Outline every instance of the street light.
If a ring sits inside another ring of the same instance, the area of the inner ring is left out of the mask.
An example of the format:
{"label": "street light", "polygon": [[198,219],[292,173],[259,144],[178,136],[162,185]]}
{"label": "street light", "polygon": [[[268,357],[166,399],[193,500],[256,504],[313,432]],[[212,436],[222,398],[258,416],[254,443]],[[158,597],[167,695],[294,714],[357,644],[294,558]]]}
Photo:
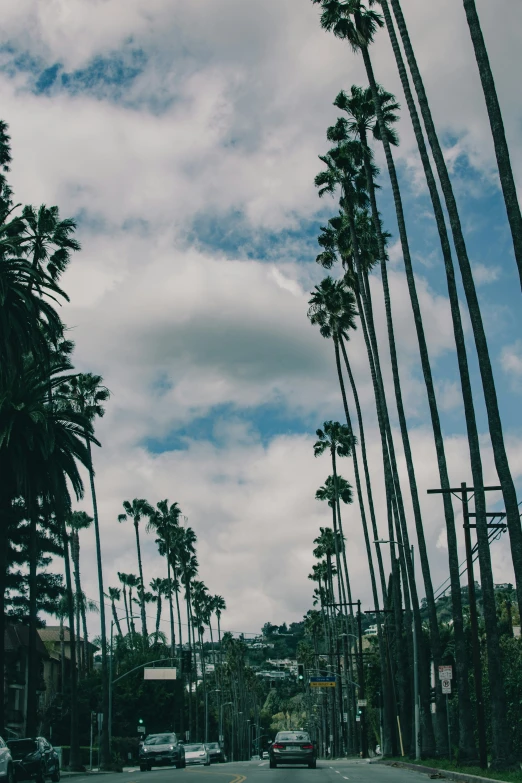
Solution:
{"label": "street light", "polygon": [[[112,738],[112,702],[113,670],[113,629],[116,621],[116,619],[112,619],[110,629],[110,644],[109,689],[109,710],[108,721],[109,749],[111,752]],[[140,616],[129,616],[128,620],[135,619],[140,619]],[[126,618],[120,616],[117,620],[122,620]]]}
{"label": "street light", "polygon": [[205,693],[205,743],[208,743],[208,725],[209,721],[208,706],[208,697],[210,693],[217,693],[221,692],[221,689],[214,689]]}
{"label": "street light", "polygon": [[[414,709],[415,731],[415,756],[416,760],[420,760],[421,756],[420,729],[420,715],[419,692],[419,678],[418,655],[418,640],[417,635],[420,630],[416,626],[415,611],[413,611],[413,646],[414,668]],[[409,548],[402,542],[398,542],[393,540],[375,540],[373,544],[391,544],[401,546],[406,552]],[[413,576],[414,574],[414,546],[411,544],[410,551]]]}
{"label": "street light", "polygon": [[233,705],[233,701],[228,701],[230,702],[223,703],[221,704],[220,709],[219,733],[219,738],[220,742],[224,742],[223,725],[223,710],[225,706]]}

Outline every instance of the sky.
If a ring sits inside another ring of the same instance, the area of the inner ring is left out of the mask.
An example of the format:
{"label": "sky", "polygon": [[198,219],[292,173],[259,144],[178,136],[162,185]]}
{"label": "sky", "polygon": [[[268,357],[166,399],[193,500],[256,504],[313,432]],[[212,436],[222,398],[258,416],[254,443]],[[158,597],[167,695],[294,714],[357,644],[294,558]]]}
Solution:
{"label": "sky", "polygon": [[[62,217],[75,217],[81,248],[61,281],[71,300],[61,309],[75,344],[75,368],[102,375],[112,396],[95,431],[102,445],[94,454],[106,586],[118,586],[117,571],[138,573],[133,526],[116,521],[124,499],[175,500],[198,537],[199,574],[211,592],[226,598],[223,629],[256,634],[264,623],[297,622],[312,605],[312,542],[331,517],[314,493],[330,473],[327,457],[313,458],[315,431],[324,421],[343,417],[332,348],[307,321],[307,301],[325,273],[315,262],[319,229],[337,210],[336,200],[318,196],[313,182],[327,148],[326,131],[340,113],[332,104],[339,90],[367,84],[362,63],[346,44],[320,29],[318,7],[307,0],[21,0],[4,5],[0,33],[0,103],[12,137],[11,183],[18,203],[58,205]],[[403,0],[403,8],[454,184],[487,331],[513,474],[521,491],[522,465],[520,406],[522,367],[520,288],[498,178],[487,115],[462,4],[453,0],[425,3]],[[441,412],[451,483],[471,480],[449,310],[438,239],[409,118],[404,110],[398,127],[401,143],[395,153],[404,200],[415,273]],[[444,582],[448,573],[442,502],[425,491],[439,484],[426,400],[390,190],[383,170],[378,202],[390,240],[389,272],[400,369],[434,585]],[[522,108],[519,97],[521,6],[506,0],[477,0],[504,118],[516,181],[522,183]],[[349,352],[362,403],[380,534],[387,534],[380,448],[364,344],[359,329],[350,340]],[[353,596],[369,609],[372,602],[359,513],[354,504],[343,513]],[[487,483],[497,484],[468,316],[463,307]],[[405,105],[386,31],[379,33],[371,52],[378,81]],[[97,600],[94,537],[91,529],[81,535],[83,587],[88,597]],[[371,282],[384,373],[391,390],[380,278],[376,273]],[[152,536],[142,530],[145,581],[166,574]],[[491,546],[496,582],[513,578],[508,543],[503,538]],[[410,525],[412,521],[394,400],[388,397]],[[341,475],[353,482],[350,460],[341,460]],[[89,493],[75,507],[91,511]],[[500,508],[500,498],[491,492],[490,508]],[[91,633],[96,633],[98,618],[90,616]]]}

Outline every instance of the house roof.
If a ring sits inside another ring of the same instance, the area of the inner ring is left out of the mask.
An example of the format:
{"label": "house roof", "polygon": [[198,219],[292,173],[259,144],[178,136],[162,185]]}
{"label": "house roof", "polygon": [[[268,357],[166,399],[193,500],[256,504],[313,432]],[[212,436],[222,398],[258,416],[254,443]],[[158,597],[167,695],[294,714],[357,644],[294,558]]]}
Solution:
{"label": "house roof", "polygon": [[[60,642],[60,626],[47,626],[37,630],[42,641],[43,642]],[[63,630],[64,640],[65,644],[70,642],[70,632],[68,626],[64,626]],[[94,649],[98,649],[98,647],[90,642],[88,642],[89,646]],[[80,635],[78,641],[83,642],[83,639]]]}
{"label": "house roof", "polygon": [[[29,648],[29,627],[20,623],[6,625],[4,635],[4,649],[7,653],[17,651],[20,647]],[[37,633],[36,642],[36,651],[43,657],[49,656],[40,636]]]}

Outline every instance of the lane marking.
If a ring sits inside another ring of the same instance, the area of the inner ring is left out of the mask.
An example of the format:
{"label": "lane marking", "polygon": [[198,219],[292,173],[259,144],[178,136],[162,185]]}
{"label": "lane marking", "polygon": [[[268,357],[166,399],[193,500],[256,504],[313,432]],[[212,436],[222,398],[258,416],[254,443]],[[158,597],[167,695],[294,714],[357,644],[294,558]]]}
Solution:
{"label": "lane marking", "polygon": [[349,780],[349,778],[345,776],[342,777],[346,780]]}

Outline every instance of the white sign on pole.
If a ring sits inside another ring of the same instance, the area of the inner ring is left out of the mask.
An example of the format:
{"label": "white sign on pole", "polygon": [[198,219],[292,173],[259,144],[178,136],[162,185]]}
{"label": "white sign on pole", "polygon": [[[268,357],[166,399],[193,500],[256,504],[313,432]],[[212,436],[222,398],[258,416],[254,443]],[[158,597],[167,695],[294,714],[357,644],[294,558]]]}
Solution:
{"label": "white sign on pole", "polygon": [[343,714],[343,722],[346,723],[348,722],[348,714],[349,713],[345,712]]}
{"label": "white sign on pole", "polygon": [[443,679],[441,682],[442,688],[442,693],[445,694],[450,694],[451,692],[451,680],[447,679]]}
{"label": "white sign on pole", "polygon": [[357,704],[358,707],[366,707],[367,705],[367,700],[365,699],[358,699]]}
{"label": "white sign on pole", "polygon": [[145,667],[144,670],[144,680],[176,680],[176,668],[172,667]]}
{"label": "white sign on pole", "polygon": [[137,730],[138,733],[140,734],[144,734],[146,733],[146,729],[145,726],[141,725],[138,725]]}
{"label": "white sign on pole", "polygon": [[453,678],[452,665],[442,665],[438,667],[439,677],[440,680],[450,680]]}
{"label": "white sign on pole", "polygon": [[356,717],[356,722],[360,722],[361,720],[361,718],[358,714]]}

